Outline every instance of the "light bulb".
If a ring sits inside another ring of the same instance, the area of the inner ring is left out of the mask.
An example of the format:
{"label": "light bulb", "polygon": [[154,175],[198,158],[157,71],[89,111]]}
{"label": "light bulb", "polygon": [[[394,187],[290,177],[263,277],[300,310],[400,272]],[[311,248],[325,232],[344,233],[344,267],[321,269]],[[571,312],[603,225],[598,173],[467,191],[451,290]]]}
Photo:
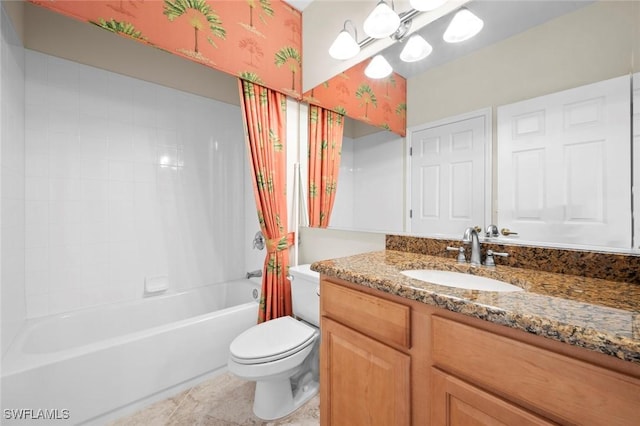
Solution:
{"label": "light bulb", "polygon": [[484,25],[483,21],[467,9],[463,8],[456,13],[444,34],[443,38],[446,42],[455,43],[466,40],[474,36],[480,32]]}
{"label": "light bulb", "polygon": [[417,34],[413,34],[409,39],[400,54],[400,59],[405,62],[415,62],[425,58],[431,53],[433,49],[431,45],[421,36]]}
{"label": "light bulb", "polygon": [[365,69],[365,75],[370,78],[375,79],[380,79],[386,77],[391,74],[393,70],[391,66],[383,56],[379,54],[374,57]]}
{"label": "light bulb", "polygon": [[330,56],[336,59],[343,60],[349,59],[355,56],[359,53],[360,49],[359,45],[347,31],[343,29],[329,48],[329,52]]}
{"label": "light bulb", "polygon": [[367,35],[373,38],[384,38],[389,36],[397,30],[400,24],[400,19],[397,13],[387,5],[384,0],[381,0],[366,19],[363,25],[363,29]]}

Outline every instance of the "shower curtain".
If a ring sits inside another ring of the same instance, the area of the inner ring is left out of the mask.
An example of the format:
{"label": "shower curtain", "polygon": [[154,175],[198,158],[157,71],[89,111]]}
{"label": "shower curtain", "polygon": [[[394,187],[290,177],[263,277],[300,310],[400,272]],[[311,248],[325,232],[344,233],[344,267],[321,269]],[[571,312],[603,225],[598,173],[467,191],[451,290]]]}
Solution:
{"label": "shower curtain", "polygon": [[292,314],[290,282],[287,277],[289,264],[289,246],[293,244],[293,233],[288,233],[286,189],[286,96],[280,93],[251,82],[239,79],[239,86],[246,141],[249,154],[250,166],[259,223],[266,240],[267,252],[263,269],[262,292],[258,316],[258,323],[279,317]]}
{"label": "shower curtain", "polygon": [[309,106],[309,148],[308,155],[309,159],[308,174],[309,200],[309,226],[325,228],[329,225],[331,213],[335,200],[340,163],[344,124],[344,115],[313,105]]}

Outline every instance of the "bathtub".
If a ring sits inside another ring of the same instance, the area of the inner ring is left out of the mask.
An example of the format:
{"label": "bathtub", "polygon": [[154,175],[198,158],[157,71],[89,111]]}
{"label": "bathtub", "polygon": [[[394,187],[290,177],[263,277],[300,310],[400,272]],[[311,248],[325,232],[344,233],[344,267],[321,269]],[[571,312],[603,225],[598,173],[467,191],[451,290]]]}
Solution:
{"label": "bathtub", "polygon": [[[236,336],[256,323],[260,283],[259,277],[208,286],[184,292],[150,297],[132,302],[103,306],[29,321],[2,359],[2,419],[0,423],[10,425],[15,417],[38,418],[37,424],[47,424],[41,418],[51,418],[51,424],[100,424],[134,411],[147,404],[174,394],[225,369],[229,345]],[[14,424],[30,424],[22,420]]]}

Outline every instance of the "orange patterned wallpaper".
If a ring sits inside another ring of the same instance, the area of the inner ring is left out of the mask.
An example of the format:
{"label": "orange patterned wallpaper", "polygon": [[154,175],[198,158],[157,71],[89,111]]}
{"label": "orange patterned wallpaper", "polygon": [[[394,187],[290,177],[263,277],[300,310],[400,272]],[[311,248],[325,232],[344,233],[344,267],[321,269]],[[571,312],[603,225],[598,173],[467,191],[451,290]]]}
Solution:
{"label": "orange patterned wallpaper", "polygon": [[365,60],[308,92],[304,94],[303,99],[308,102],[343,114],[349,117],[393,132],[403,137],[406,133],[406,79],[398,74],[393,73],[388,77],[381,79],[370,79],[364,75],[364,70],[371,60]]}
{"label": "orange patterned wallpaper", "polygon": [[106,30],[125,36],[233,75],[240,76],[291,96],[300,100],[302,80],[301,76],[302,50],[301,42],[302,20],[301,13],[280,0],[122,0],[114,1],[92,0],[28,0],[38,5],[83,21],[87,21]]}

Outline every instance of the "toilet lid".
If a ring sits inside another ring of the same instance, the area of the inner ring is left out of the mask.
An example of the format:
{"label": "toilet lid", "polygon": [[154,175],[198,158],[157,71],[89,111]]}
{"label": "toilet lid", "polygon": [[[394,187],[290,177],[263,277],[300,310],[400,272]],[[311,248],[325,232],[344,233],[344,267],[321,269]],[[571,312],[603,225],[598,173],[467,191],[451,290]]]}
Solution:
{"label": "toilet lid", "polygon": [[285,316],[256,325],[247,330],[234,339],[230,346],[230,353],[237,362],[250,364],[255,363],[272,361],[282,358],[303,348],[313,341],[316,335],[315,329],[289,316]]}

